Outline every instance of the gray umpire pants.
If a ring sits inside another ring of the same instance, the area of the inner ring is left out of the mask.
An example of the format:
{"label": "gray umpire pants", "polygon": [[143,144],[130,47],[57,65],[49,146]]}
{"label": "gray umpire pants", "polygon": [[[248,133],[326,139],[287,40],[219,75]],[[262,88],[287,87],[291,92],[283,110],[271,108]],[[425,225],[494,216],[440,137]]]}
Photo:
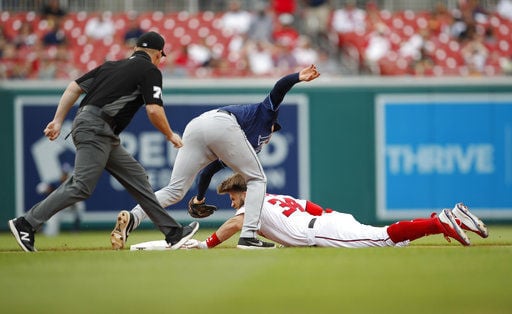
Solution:
{"label": "gray umpire pants", "polygon": [[[239,173],[244,177],[247,183],[247,192],[245,202],[245,209],[244,222],[240,237],[255,237],[259,226],[261,212],[266,191],[266,177],[262,166],[255,151],[247,139],[235,116],[213,110],[204,113],[190,121],[184,130],[183,139],[184,146],[179,149],[173,168],[169,184],[155,193],[158,199],[164,208],[179,202],[189,190],[200,170],[213,161],[219,159],[229,166],[234,172]],[[139,223],[145,217],[141,207],[137,206],[131,211],[136,217],[135,221]]]}
{"label": "gray umpire pants", "polygon": [[25,215],[25,219],[37,230],[41,228],[44,222],[61,210],[88,198],[93,192],[102,174],[105,169],[121,183],[131,195],[142,207],[148,216],[164,235],[183,227],[171,217],[161,206],[157,200],[144,169],[124,148],[120,143],[119,137],[115,135],[109,125],[91,112],[83,111],[78,114],[73,123],[73,140],[76,147],[75,165],[73,174],[45,199],[32,207]]}

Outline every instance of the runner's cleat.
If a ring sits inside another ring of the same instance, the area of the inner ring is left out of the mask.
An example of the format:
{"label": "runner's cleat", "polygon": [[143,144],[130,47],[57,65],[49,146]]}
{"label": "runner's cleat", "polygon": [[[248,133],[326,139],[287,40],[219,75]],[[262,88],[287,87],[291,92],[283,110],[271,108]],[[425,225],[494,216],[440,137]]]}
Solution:
{"label": "runner's cleat", "polygon": [[484,223],[476,216],[470,212],[467,206],[462,203],[457,203],[453,209],[452,212],[456,219],[460,221],[462,229],[474,232],[483,238],[488,238],[488,230]]}
{"label": "runner's cleat", "polygon": [[458,224],[455,217],[449,209],[444,209],[437,217],[440,224],[440,228],[445,237],[448,242],[451,242],[450,238],[454,238],[464,246],[470,246],[470,241],[468,237],[462,229]]}
{"label": "runner's cleat", "polygon": [[111,233],[111,238],[110,236],[111,241],[112,249],[116,250],[123,249],[126,243],[129,233],[133,230],[134,221],[133,214],[125,210],[123,210],[118,214],[117,219],[116,225]]}

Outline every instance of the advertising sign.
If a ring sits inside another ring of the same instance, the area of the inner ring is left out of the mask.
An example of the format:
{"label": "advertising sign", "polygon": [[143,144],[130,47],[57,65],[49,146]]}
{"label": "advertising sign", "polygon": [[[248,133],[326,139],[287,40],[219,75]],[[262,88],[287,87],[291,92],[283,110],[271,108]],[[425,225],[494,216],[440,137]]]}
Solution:
{"label": "advertising sign", "polygon": [[[30,97],[16,98],[16,139],[17,215],[21,214],[46,196],[42,187],[59,185],[63,171],[72,172],[74,160],[74,147],[71,136],[65,139],[71,128],[72,120],[79,106],[75,105],[65,121],[61,135],[56,141],[50,141],[44,136],[43,131],[47,123],[52,120],[59,97]],[[265,145],[259,156],[267,176],[267,191],[272,193],[298,195],[305,198],[309,197],[309,154],[308,105],[306,97],[299,95],[289,95],[281,106],[279,120],[283,129],[273,135],[269,144]],[[168,184],[177,151],[150,122],[143,107],[137,113],[132,122],[121,134],[122,145],[138,160],[147,171],[151,183],[155,190],[162,188]],[[173,130],[181,135],[187,123],[196,116],[208,110],[225,105],[261,102],[266,95],[262,94],[252,95],[244,94],[224,96],[214,95],[173,95],[165,104],[166,114]],[[120,210],[131,208],[137,204],[118,182],[105,171],[92,196],[83,203],[85,210],[82,221],[111,221]],[[214,220],[222,220],[234,213],[230,208],[229,197],[216,195],[216,186],[231,173],[228,168],[214,176],[207,195],[208,202],[216,205],[221,209],[210,217]],[[191,219],[186,211],[188,201],[197,191],[195,183],[181,202],[167,208],[176,219]]]}
{"label": "advertising sign", "polygon": [[376,97],[376,128],[377,216],[382,219],[410,218],[428,214],[443,208],[452,208],[455,203],[463,202],[483,218],[512,218],[512,94],[433,94],[415,95],[380,95]]}

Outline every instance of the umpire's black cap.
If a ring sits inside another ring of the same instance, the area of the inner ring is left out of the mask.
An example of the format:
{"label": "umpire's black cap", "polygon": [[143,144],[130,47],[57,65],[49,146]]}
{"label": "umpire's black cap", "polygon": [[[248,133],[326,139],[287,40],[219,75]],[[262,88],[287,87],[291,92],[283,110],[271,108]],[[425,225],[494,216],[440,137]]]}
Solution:
{"label": "umpire's black cap", "polygon": [[165,41],[163,37],[159,34],[153,31],[150,31],[140,36],[137,41],[136,45],[137,47],[148,48],[157,50],[161,51],[163,56],[167,56],[166,55],[163,50],[163,49],[165,45]]}

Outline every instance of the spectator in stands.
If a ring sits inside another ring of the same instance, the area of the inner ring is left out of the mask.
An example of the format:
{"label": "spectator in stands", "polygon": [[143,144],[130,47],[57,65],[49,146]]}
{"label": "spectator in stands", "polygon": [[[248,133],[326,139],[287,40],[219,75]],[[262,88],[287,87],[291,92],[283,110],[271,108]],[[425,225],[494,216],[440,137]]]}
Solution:
{"label": "spectator in stands", "polygon": [[273,57],[273,47],[270,43],[262,41],[258,41],[254,43],[248,43],[244,50],[247,61],[248,67],[251,75],[258,76],[262,76],[275,75],[275,67]]}
{"label": "spectator in stands", "polygon": [[427,27],[420,29],[414,34],[406,41],[400,46],[399,51],[400,56],[408,59],[419,60],[421,57],[421,53],[423,49],[428,41],[430,37],[430,29]]}
{"label": "spectator in stands", "polygon": [[334,10],[331,25],[332,29],[338,33],[364,32],[366,28],[366,12],[356,6],[356,0],[348,0],[344,7]]}
{"label": "spectator in stands", "polygon": [[77,77],[82,74],[79,69],[75,65],[73,61],[73,56],[74,52],[69,49],[67,45],[61,45],[57,47],[57,51],[55,59],[57,63],[57,70],[55,74],[55,79],[63,79],[67,80],[72,79]]}
{"label": "spectator in stands", "polygon": [[458,3],[461,11],[466,12],[468,12],[476,23],[486,23],[489,12],[481,5],[480,0],[465,0],[463,1],[459,1]]}
{"label": "spectator in stands", "polygon": [[496,12],[501,16],[504,18],[509,19],[507,20],[512,21],[512,0],[499,0],[499,1],[496,6]]}
{"label": "spectator in stands", "polygon": [[305,35],[301,35],[298,40],[296,47],[292,50],[292,54],[297,64],[297,67],[303,68],[311,64],[317,64],[319,56],[317,50],[313,46],[310,38]]}
{"label": "spectator in stands", "polygon": [[28,59],[28,53],[21,57],[19,54],[19,50],[14,43],[7,43],[4,48],[3,55],[1,61],[5,68],[5,72],[4,75],[9,79],[28,79],[31,75],[33,68],[33,58]]}
{"label": "spectator in stands", "polygon": [[378,61],[382,58],[389,52],[391,48],[391,44],[390,40],[388,36],[389,30],[385,24],[378,24],[376,30],[370,33],[368,40],[368,44],[365,50],[364,55],[364,61],[365,65],[372,74],[379,74],[380,72]]}
{"label": "spectator in stands", "polygon": [[506,75],[512,75],[512,57],[507,57],[509,58],[502,58],[500,62],[500,68],[502,72]]}
{"label": "spectator in stands", "polygon": [[13,39],[13,43],[14,43],[17,49],[19,49],[36,45],[40,39],[39,38],[37,34],[35,33],[31,23],[24,21],[21,25],[21,26],[17,34]]}
{"label": "spectator in stands", "polygon": [[206,68],[204,69],[211,68],[216,68],[219,64],[219,57],[215,56],[210,46],[207,46],[206,39],[202,39],[202,41],[194,42],[188,45],[187,51],[188,55],[188,59],[193,67]]}
{"label": "spectator in stands", "polygon": [[303,0],[303,20],[304,32],[313,42],[314,46],[325,50],[329,50],[329,46],[330,44],[328,32],[331,9],[329,0]]}
{"label": "spectator in stands", "polygon": [[451,30],[452,36],[462,41],[467,40],[472,38],[473,34],[476,30],[477,25],[487,23],[487,18],[488,12],[483,8],[478,0],[466,0],[458,2],[459,7],[453,12],[454,18],[454,22],[452,25]]}
{"label": "spectator in stands", "polygon": [[39,70],[37,74],[37,79],[44,80],[51,80],[56,78],[57,68],[57,63],[54,59],[49,57],[50,56],[43,56],[40,60],[41,62]]}
{"label": "spectator in stands", "polygon": [[293,16],[295,15],[296,11],[296,1],[294,0],[271,0],[272,2],[272,9],[274,13],[278,16],[282,14],[289,14]]}
{"label": "spectator in stands", "polygon": [[276,45],[287,47],[290,49],[293,49],[300,34],[293,25],[294,19],[293,15],[285,13],[287,14],[281,14],[278,18],[278,23],[273,33],[273,40]]}
{"label": "spectator in stands", "polygon": [[288,71],[293,70],[298,67],[297,62],[294,55],[290,51],[288,47],[280,45],[275,45],[274,50],[274,55],[273,59],[274,59],[275,68],[274,73],[284,74]]}
{"label": "spectator in stands", "polygon": [[3,25],[0,25],[0,59],[2,58],[5,47],[9,41],[9,40],[5,32],[4,27]]}
{"label": "spectator in stands", "polygon": [[412,73],[417,76],[431,76],[433,73],[434,66],[434,62],[432,58],[430,56],[425,47],[420,48],[420,55],[418,59],[413,61],[411,64],[412,69]]}
{"label": "spectator in stands", "polygon": [[136,42],[139,37],[145,32],[140,26],[140,23],[136,12],[130,12],[128,15],[128,25],[123,38],[125,45],[129,47],[135,47]]}
{"label": "spectator in stands", "polygon": [[337,57],[334,57],[329,54],[329,52],[323,50],[319,50],[318,53],[318,60],[316,64],[318,69],[321,71],[323,77],[336,76],[342,74],[342,70],[340,64]]}
{"label": "spectator in stands", "polygon": [[193,68],[192,62],[189,57],[188,49],[188,45],[183,45],[178,49],[174,49],[166,56],[167,62],[167,66],[163,70],[164,77],[168,75],[175,77],[185,77],[189,76],[189,70]]}
{"label": "spectator in stands", "polygon": [[85,26],[85,33],[90,39],[97,40],[101,40],[107,38],[109,38],[113,36],[115,32],[115,28],[114,23],[111,18],[112,14],[110,11],[106,11],[97,16],[93,17],[89,19]]}
{"label": "spectator in stands", "polygon": [[252,41],[256,41],[273,42],[272,34],[274,27],[274,17],[267,4],[260,0],[255,5],[255,12],[253,13],[247,34],[247,39]]}
{"label": "spectator in stands", "polygon": [[441,2],[437,2],[430,14],[428,20],[428,26],[432,35],[438,35],[441,33],[445,33],[450,34],[450,28],[453,23],[454,18],[453,18],[452,14],[448,9],[444,3],[440,1]]}
{"label": "spectator in stands", "polygon": [[41,15],[44,19],[51,20],[56,21],[54,20],[59,20],[67,14],[66,10],[65,10],[61,7],[60,2],[59,0],[48,0],[43,6],[42,10],[41,11]]}
{"label": "spectator in stands", "polygon": [[61,24],[60,20],[56,20],[51,27],[50,31],[47,32],[43,37],[43,43],[45,46],[49,46],[65,44],[66,42],[66,37],[65,33],[63,29],[61,29]]}
{"label": "spectator in stands", "polygon": [[9,79],[11,74],[11,70],[13,66],[14,62],[13,58],[14,58],[16,50],[15,45],[8,41],[4,41],[2,46],[0,47],[1,49],[0,62],[0,79]]}
{"label": "spectator in stands", "polygon": [[376,2],[371,0],[366,3],[365,8],[367,17],[366,20],[366,30],[369,31],[374,31],[378,28],[379,28],[381,24],[386,24],[381,16],[381,11]]}
{"label": "spectator in stands", "polygon": [[462,11],[456,11],[454,14],[454,21],[450,29],[450,33],[452,37],[457,39],[463,41],[471,37],[474,32],[475,32],[476,28],[476,22],[473,18],[471,11],[467,10]]}
{"label": "spectator in stands", "polygon": [[461,54],[467,66],[469,71],[469,75],[481,75],[484,73],[485,67],[489,53],[487,48],[484,43],[484,35],[479,33],[480,32],[475,32],[471,39],[468,40],[461,49]]}
{"label": "spectator in stands", "polygon": [[250,24],[251,20],[251,13],[241,8],[241,2],[238,0],[229,0],[229,6],[228,10],[224,13],[221,19],[222,27],[223,31],[233,34],[245,34],[249,29]]}

